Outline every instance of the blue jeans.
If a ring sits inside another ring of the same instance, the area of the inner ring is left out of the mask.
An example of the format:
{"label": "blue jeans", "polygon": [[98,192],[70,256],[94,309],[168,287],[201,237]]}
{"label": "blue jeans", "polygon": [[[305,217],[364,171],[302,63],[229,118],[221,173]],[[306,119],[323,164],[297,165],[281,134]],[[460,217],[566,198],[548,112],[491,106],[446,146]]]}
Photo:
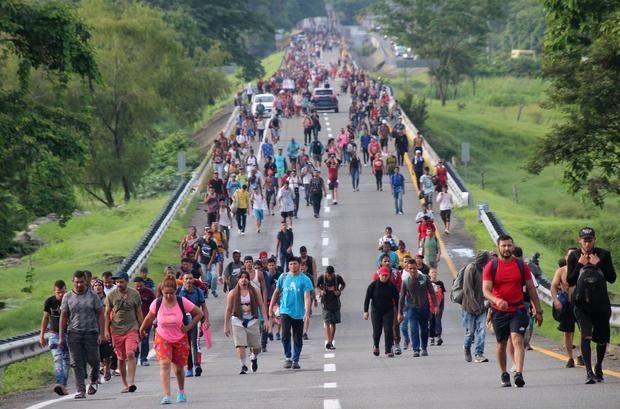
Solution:
{"label": "blue jeans", "polygon": [[146,331],[146,336],[142,338],[141,342],[140,343],[140,348],[139,361],[140,363],[144,363],[148,361],[148,355],[150,347],[149,346],[149,340],[151,329],[152,328],[148,328]]}
{"label": "blue jeans", "polygon": [[405,345],[409,345],[411,342],[409,333],[410,327],[409,322],[405,319],[404,318],[400,325],[400,329],[402,334],[404,343]]}
{"label": "blue jeans", "polygon": [[352,183],[353,189],[357,189],[359,186],[359,182],[360,178],[359,173],[359,169],[354,169],[351,171]]}
{"label": "blue jeans", "polygon": [[411,341],[413,350],[419,352],[420,349],[427,350],[428,338],[429,310],[412,308],[411,307],[406,310],[405,319],[409,324],[411,333]]}
{"label": "blue jeans", "polygon": [[485,333],[486,335],[485,329],[486,313],[484,312],[478,315],[462,311],[462,315],[464,331],[464,349],[470,349],[474,341],[475,343],[475,354],[484,354]]}
{"label": "blue jeans", "polygon": [[[209,283],[211,292],[212,291],[216,291],[217,287],[217,275],[212,272],[217,269],[217,264],[218,263],[214,262],[211,267],[210,269],[209,269],[207,264],[201,264],[202,269],[205,273],[205,283]],[[205,297],[209,296],[205,293]]]}
{"label": "blue jeans", "polygon": [[[281,342],[282,342],[286,359],[292,359],[293,362],[299,362],[300,357],[303,345],[303,329],[304,321],[302,320],[294,319],[288,315],[282,313],[281,320]],[[293,352],[291,356],[291,331],[292,329],[293,347]]]}
{"label": "blue jeans", "polygon": [[59,336],[57,333],[51,333],[49,340],[49,347],[53,357],[56,384],[67,386],[67,382],[70,369],[70,359],[68,347],[68,343],[65,341],[65,348],[58,348]]}
{"label": "blue jeans", "polygon": [[393,192],[393,193],[395,208],[396,213],[401,212],[402,212],[403,204],[403,192],[401,191],[399,192]]}

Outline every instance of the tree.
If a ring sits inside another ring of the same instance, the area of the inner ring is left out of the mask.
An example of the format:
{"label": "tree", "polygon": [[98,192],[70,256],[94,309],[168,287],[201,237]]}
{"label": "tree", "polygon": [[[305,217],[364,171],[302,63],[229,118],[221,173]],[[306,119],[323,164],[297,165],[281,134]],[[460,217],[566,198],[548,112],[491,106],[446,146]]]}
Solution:
{"label": "tree", "polygon": [[473,66],[471,61],[475,60],[476,54],[480,53],[489,30],[489,22],[499,17],[501,10],[498,0],[384,0],[373,7],[388,34],[396,37],[403,44],[413,48],[424,58],[439,59],[439,65],[430,69],[429,73],[436,84],[442,105],[445,105],[450,85],[463,74],[468,74]]}
{"label": "tree", "polygon": [[[64,101],[66,90],[65,84],[76,75],[90,83],[97,80],[99,75],[89,39],[90,33],[69,5],[59,2],[26,2],[15,0],[0,1],[0,52],[4,56],[0,65],[0,193],[0,256],[5,254],[10,248],[15,231],[24,227],[30,218],[52,212],[57,213],[61,222],[66,222],[75,209],[75,198],[73,186],[85,157],[84,135],[88,134],[88,124],[82,116],[74,114],[67,110]],[[47,83],[54,87],[54,93],[45,101],[30,94],[32,72],[44,78]]]}
{"label": "tree", "polygon": [[91,91],[78,84],[75,90],[76,98],[73,102],[76,106],[87,106],[92,116],[92,131],[88,138],[89,159],[83,187],[92,197],[111,207],[115,205],[114,192],[122,189],[124,200],[129,202],[150,161],[151,147],[159,136],[154,128],[158,123],[168,120],[180,125],[186,125],[197,119],[200,109],[226,89],[227,83],[223,74],[210,68],[210,55],[199,48],[193,51],[194,58],[188,56],[178,33],[171,24],[165,21],[163,11],[133,1],[84,0],[79,10],[86,22],[93,28],[93,41],[97,46],[97,58],[101,73],[101,84]]}
{"label": "tree", "polygon": [[587,200],[599,206],[603,205],[607,194],[620,194],[620,82],[620,1],[595,1],[566,2],[558,0],[545,0],[548,28],[545,40],[544,75],[552,81],[548,91],[549,100],[548,107],[560,110],[563,114],[563,121],[553,127],[552,131],[542,140],[529,160],[528,167],[530,172],[537,174],[552,163],[564,165],[564,180],[570,192],[574,194],[581,192]]}
{"label": "tree", "polygon": [[336,13],[342,24],[350,25],[356,23],[356,18],[359,14],[364,12],[367,7],[374,3],[374,0],[329,0],[329,2],[333,7]]}

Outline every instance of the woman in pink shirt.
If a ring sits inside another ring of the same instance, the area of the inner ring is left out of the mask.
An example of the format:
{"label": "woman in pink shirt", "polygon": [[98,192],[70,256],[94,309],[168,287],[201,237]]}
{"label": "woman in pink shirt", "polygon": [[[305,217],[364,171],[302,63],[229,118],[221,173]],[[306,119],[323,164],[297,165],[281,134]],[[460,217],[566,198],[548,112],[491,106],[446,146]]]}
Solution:
{"label": "woman in pink shirt", "polygon": [[[162,296],[151,303],[149,311],[140,328],[140,333],[142,337],[146,336],[146,331],[157,317],[157,324],[154,345],[160,365],[160,380],[164,393],[161,404],[172,404],[171,396],[170,375],[171,363],[174,367],[178,386],[177,403],[186,402],[187,398],[184,389],[185,378],[184,367],[187,362],[189,351],[189,345],[187,334],[203,317],[202,310],[185,298],[176,296],[177,285],[175,277],[166,276],[161,285]],[[185,317],[191,314],[191,321]],[[178,304],[182,301],[182,306]]]}

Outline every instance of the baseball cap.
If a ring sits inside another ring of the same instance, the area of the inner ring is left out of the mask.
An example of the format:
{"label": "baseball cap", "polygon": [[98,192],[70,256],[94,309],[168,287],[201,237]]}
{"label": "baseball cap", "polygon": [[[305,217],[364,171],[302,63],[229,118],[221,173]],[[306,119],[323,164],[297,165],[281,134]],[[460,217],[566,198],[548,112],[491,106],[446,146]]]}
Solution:
{"label": "baseball cap", "polygon": [[263,250],[264,251],[260,251],[259,254],[259,258],[266,257],[268,257],[268,253],[267,252]]}
{"label": "baseball cap", "polygon": [[232,254],[236,254],[235,253],[241,254],[241,251],[237,249],[233,250]]}
{"label": "baseball cap", "polygon": [[387,267],[383,266],[379,269],[379,275],[390,275],[390,271]]}
{"label": "baseball cap", "polygon": [[129,277],[127,273],[123,272],[118,272],[114,274],[112,278],[114,280],[122,280],[129,281]]}
{"label": "baseball cap", "polygon": [[589,227],[583,227],[579,232],[579,237],[580,239],[587,238],[594,238],[595,236],[595,230]]}

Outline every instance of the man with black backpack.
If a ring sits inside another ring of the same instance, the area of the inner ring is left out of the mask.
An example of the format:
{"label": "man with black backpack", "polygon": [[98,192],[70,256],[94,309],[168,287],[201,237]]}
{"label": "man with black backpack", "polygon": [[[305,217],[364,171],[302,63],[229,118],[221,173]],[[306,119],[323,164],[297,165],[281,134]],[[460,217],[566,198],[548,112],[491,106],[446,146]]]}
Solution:
{"label": "man with black backpack", "polygon": [[513,240],[508,234],[501,234],[497,240],[498,258],[493,257],[486,265],[483,272],[483,296],[492,303],[492,311],[491,318],[497,341],[496,355],[501,371],[501,387],[511,387],[510,376],[506,370],[506,351],[509,338],[511,339],[514,349],[516,371],[514,375],[514,382],[517,387],[523,387],[525,383],[522,372],[525,354],[524,343],[524,335],[529,323],[528,313],[523,302],[524,287],[526,289],[535,308],[535,319],[539,326],[543,323],[543,312],[532,279],[532,275],[526,264],[520,259],[513,256],[514,246]]}
{"label": "man with black backpack", "polygon": [[[606,345],[610,340],[610,327],[609,320],[611,313],[611,309],[606,282],[613,283],[617,279],[610,252],[595,246],[596,239],[594,230],[589,227],[583,227],[579,233],[580,249],[573,251],[568,255],[567,264],[567,279],[569,286],[575,286],[574,294],[575,316],[581,331],[581,350],[586,370],[586,384],[593,384],[597,382],[603,382],[602,364],[606,350]],[[596,365],[593,373],[591,361],[591,341],[596,342]]]}

